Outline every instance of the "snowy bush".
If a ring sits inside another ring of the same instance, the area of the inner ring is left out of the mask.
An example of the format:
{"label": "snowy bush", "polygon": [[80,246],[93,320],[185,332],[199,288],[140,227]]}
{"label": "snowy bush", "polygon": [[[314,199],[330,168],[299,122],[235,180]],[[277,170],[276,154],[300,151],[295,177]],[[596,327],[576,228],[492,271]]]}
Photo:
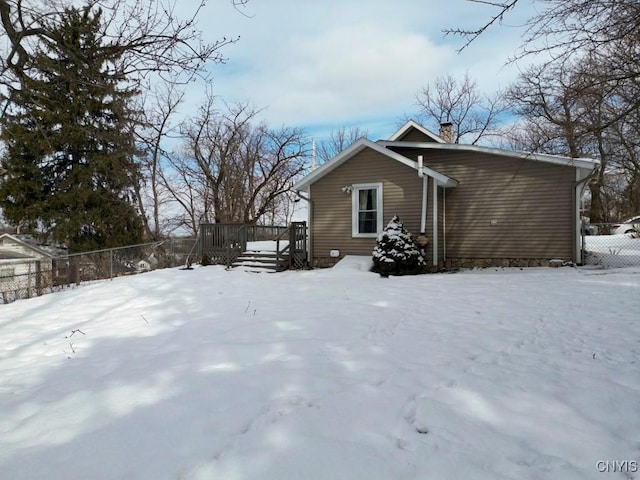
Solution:
{"label": "snowy bush", "polygon": [[398,216],[394,216],[386,227],[378,236],[376,244],[372,254],[374,267],[373,271],[385,275],[400,275],[422,273],[427,265],[414,242],[410,233],[406,231]]}

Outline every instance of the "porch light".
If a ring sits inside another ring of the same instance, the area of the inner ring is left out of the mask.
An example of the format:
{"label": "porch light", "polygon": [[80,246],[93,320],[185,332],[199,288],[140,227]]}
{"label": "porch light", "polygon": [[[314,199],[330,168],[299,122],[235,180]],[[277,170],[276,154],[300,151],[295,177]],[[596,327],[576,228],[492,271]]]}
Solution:
{"label": "porch light", "polygon": [[353,185],[342,186],[342,192],[345,193],[351,193],[353,190]]}

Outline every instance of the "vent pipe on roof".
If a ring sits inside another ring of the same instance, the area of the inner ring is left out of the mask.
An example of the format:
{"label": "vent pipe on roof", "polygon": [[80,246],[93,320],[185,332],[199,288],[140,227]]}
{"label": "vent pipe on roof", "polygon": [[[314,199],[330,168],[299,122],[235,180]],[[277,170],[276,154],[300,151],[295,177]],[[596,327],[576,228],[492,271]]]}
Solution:
{"label": "vent pipe on roof", "polygon": [[450,122],[441,122],[440,127],[439,136],[447,143],[454,143],[453,132],[453,124]]}

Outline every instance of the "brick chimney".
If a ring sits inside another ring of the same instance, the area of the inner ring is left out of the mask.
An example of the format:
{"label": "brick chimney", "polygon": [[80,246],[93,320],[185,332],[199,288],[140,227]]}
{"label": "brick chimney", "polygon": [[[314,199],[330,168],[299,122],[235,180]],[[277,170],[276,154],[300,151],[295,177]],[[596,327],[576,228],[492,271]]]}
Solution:
{"label": "brick chimney", "polygon": [[453,124],[450,122],[441,122],[440,127],[439,136],[447,143],[453,143],[454,141],[453,130]]}

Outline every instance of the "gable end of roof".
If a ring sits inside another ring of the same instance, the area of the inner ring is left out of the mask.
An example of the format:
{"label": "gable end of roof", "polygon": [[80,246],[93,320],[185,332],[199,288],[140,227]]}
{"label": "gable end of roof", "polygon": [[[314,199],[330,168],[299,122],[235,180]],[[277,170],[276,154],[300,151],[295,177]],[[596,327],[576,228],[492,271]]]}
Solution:
{"label": "gable end of roof", "polygon": [[[295,190],[300,191],[305,189],[316,181],[323,177],[361,151],[368,148],[373,150],[414,170],[418,171],[418,163],[377,143],[371,141],[365,138],[362,138],[314,171],[307,175],[292,187]],[[458,184],[456,180],[429,168],[425,166],[423,169],[424,174],[436,179],[442,186],[448,187],[452,187]]]}
{"label": "gable end of roof", "polygon": [[417,130],[423,134],[430,138],[437,143],[446,143],[442,138],[425,128],[413,120],[409,120],[397,131],[391,136],[390,141],[399,141],[409,130],[413,129]]}

